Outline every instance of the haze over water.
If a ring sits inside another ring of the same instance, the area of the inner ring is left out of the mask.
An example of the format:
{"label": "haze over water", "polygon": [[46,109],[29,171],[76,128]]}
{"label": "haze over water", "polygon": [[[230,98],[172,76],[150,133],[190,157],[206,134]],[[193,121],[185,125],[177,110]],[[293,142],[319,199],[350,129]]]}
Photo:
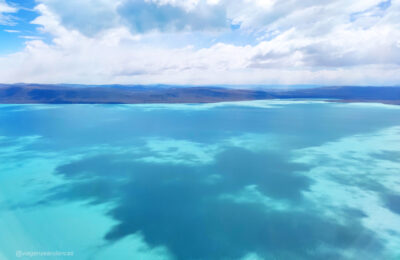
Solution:
{"label": "haze over water", "polygon": [[0,105],[0,259],[16,259],[16,251],[73,251],[75,256],[61,259],[329,259],[400,259],[400,107],[376,104],[345,104],[316,101],[253,101],[216,104],[146,105]]}

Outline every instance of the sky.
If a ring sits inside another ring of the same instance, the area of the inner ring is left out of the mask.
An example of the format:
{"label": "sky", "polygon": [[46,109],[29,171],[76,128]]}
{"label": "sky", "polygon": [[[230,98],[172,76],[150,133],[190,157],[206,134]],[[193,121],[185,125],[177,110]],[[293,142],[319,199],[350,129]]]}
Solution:
{"label": "sky", "polygon": [[168,84],[191,85],[218,84],[275,84],[279,85],[302,84],[333,85],[400,85],[400,0],[183,0],[0,0],[0,83],[66,83],[89,84]]}

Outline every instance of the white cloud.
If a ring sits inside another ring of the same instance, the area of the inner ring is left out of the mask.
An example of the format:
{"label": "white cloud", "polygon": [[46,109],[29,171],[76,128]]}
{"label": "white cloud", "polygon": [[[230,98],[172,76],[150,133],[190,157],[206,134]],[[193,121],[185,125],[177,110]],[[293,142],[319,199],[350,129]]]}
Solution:
{"label": "white cloud", "polygon": [[6,0],[0,0],[0,13],[13,13],[17,11],[17,9],[16,8],[9,5],[4,1]]}
{"label": "white cloud", "polygon": [[3,31],[10,33],[18,33],[21,31],[17,30],[12,30],[6,29]]}
{"label": "white cloud", "polygon": [[68,1],[48,0],[40,0],[40,2],[48,7],[48,9],[57,14],[63,24],[66,28],[78,30],[84,34],[92,36],[104,30],[118,27],[123,25],[129,27],[133,33],[144,33],[154,31],[183,31],[192,30],[201,31],[207,29],[213,29],[227,27],[226,10],[216,2],[211,2],[204,0],[130,0],[117,0],[119,1],[105,0],[98,1],[92,0],[72,0]]}
{"label": "white cloud", "polygon": [[14,13],[18,11],[18,9],[9,5],[5,0],[0,0],[0,25],[14,25],[13,17],[12,17],[6,14],[8,13]]}
{"label": "white cloud", "polygon": [[[347,0],[325,1],[290,1],[280,2],[272,0],[209,1],[201,0],[184,1],[178,0],[128,0],[112,1],[74,0],[68,1],[42,0],[36,9],[41,15],[31,23],[41,25],[41,31],[53,37],[50,44],[35,38],[27,42],[25,50],[0,58],[0,76],[4,82],[85,83],[158,83],[183,84],[306,84],[397,84],[400,80],[400,28],[400,1],[392,1],[383,9],[381,1],[373,0],[357,2]],[[241,26],[236,32],[224,27],[227,21]],[[179,42],[183,34],[182,30],[190,40],[182,46]],[[243,44],[234,37],[236,33],[252,44]],[[209,44],[198,44],[203,40]],[[212,38],[215,42],[209,47]],[[177,11],[179,16],[173,16]]]}
{"label": "white cloud", "polygon": [[31,40],[38,40],[42,39],[42,37],[30,35],[22,35],[18,37],[21,38]]}

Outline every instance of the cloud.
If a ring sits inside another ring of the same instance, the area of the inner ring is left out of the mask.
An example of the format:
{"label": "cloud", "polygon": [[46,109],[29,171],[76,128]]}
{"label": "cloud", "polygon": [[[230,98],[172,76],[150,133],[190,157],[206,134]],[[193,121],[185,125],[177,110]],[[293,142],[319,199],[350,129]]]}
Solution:
{"label": "cloud", "polygon": [[15,23],[13,17],[9,15],[5,14],[6,13],[15,13],[19,10],[18,9],[14,7],[9,5],[5,0],[0,0],[0,25],[14,25]]}
{"label": "cloud", "polygon": [[211,5],[204,1],[199,1],[189,8],[184,9],[183,6],[178,5],[174,5],[168,1],[162,1],[167,3],[151,1],[145,2],[138,0],[133,1],[126,1],[117,9],[124,22],[126,22],[133,32],[141,33],[154,30],[167,31],[184,31],[182,30],[198,31],[210,29],[218,29],[227,27],[226,11],[222,6],[216,5]]}
{"label": "cloud", "polygon": [[0,13],[13,13],[17,11],[17,8],[11,6],[7,4],[8,3],[4,0],[0,0]]}
{"label": "cloud", "polygon": [[43,38],[39,36],[26,35],[22,35],[18,37],[21,38],[31,40],[38,40]]}
{"label": "cloud", "polygon": [[118,17],[116,11],[119,1],[113,1],[103,0],[99,1],[91,0],[82,0],[84,1],[76,0],[65,1],[49,0],[40,0],[40,4],[35,8],[40,12],[45,12],[48,16],[51,12],[54,20],[58,20],[67,29],[72,30],[77,29],[83,33],[90,35],[109,28],[116,26],[118,22]]}
{"label": "cloud", "polygon": [[128,0],[114,1],[104,0],[100,1],[88,0],[79,1],[77,0],[66,1],[46,0],[41,0],[50,10],[58,15],[64,25],[70,29],[76,29],[86,35],[93,35],[103,30],[117,27],[121,25],[127,26],[134,33],[143,33],[151,31],[178,31],[191,30],[198,31],[208,29],[218,29],[227,27],[226,9],[218,4],[203,0],[185,1],[159,0],[144,1],[142,0]]}
{"label": "cloud", "polygon": [[18,33],[21,31],[17,30],[12,30],[6,29],[3,31],[10,33]]}
{"label": "cloud", "polygon": [[286,1],[262,0],[217,1],[195,0],[188,1],[174,0],[122,0],[118,1],[104,0],[99,1],[89,0],[76,1],[41,0],[35,9],[40,14],[32,23],[40,27],[40,32],[49,35],[50,41],[44,41],[39,38],[27,39],[25,50],[0,58],[0,76],[4,82],[83,83],[145,83],[194,84],[318,84],[391,85],[400,83],[400,18],[400,3],[396,1],[369,0],[356,3],[348,0],[322,1]]}
{"label": "cloud", "polygon": [[392,26],[385,24],[381,25],[377,25],[367,30],[349,25],[336,26],[328,35],[307,36],[302,32],[295,29],[289,30],[272,40],[260,44],[259,52],[253,57],[251,67],[263,67],[292,66],[320,68],[323,67],[327,68],[332,67],[336,68],[360,65],[377,65],[382,64],[395,65],[399,65],[400,49],[397,45],[397,42],[400,37],[400,31]]}

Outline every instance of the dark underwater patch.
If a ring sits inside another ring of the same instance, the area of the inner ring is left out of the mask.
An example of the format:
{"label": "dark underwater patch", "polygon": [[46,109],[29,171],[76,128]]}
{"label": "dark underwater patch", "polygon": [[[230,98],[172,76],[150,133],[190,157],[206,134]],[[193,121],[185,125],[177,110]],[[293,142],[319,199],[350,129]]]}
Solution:
{"label": "dark underwater patch", "polygon": [[393,212],[397,214],[400,214],[400,195],[398,194],[387,194],[384,196],[384,200],[387,207]]}
{"label": "dark underwater patch", "polygon": [[223,173],[224,184],[230,191],[239,189],[249,185],[256,185],[261,192],[271,197],[281,199],[296,200],[302,198],[301,191],[305,190],[310,186],[311,182],[310,178],[303,176],[298,172],[308,170],[307,166],[301,164],[289,162],[289,158],[285,158],[285,156],[279,155],[272,153],[255,153],[239,148],[232,148],[220,154],[217,159],[216,166],[217,171]]}
{"label": "dark underwater patch", "polygon": [[[287,201],[294,204],[302,203],[301,192],[307,189],[311,183],[310,179],[297,172],[307,170],[306,166],[289,162],[285,156],[268,153],[254,153],[243,149],[231,148],[217,156],[216,161],[213,165],[196,167],[172,164],[156,164],[140,162],[130,155],[105,155],[83,159],[60,166],[56,172],[68,182],[49,191],[47,201],[55,203],[68,200],[87,201],[95,204],[112,202],[115,206],[107,213],[118,222],[105,236],[106,241],[113,242],[140,231],[149,246],[166,246],[177,259],[237,259],[252,251],[262,256],[272,256],[278,259],[340,259],[340,250],[355,249],[368,253],[380,251],[381,245],[372,232],[363,228],[359,221],[363,214],[353,214],[348,223],[341,224],[318,215],[310,208],[306,208],[302,211],[267,211],[262,204],[238,204],[228,200],[219,199],[220,195],[236,193],[249,185],[257,185],[260,192],[274,199]],[[213,183],[205,181],[215,174],[222,175],[220,181]],[[319,246],[330,246],[334,251],[318,251]]]}
{"label": "dark underwater patch", "polygon": [[394,151],[381,151],[381,152],[373,154],[374,156],[374,158],[383,160],[396,161],[400,161],[400,152]]}

